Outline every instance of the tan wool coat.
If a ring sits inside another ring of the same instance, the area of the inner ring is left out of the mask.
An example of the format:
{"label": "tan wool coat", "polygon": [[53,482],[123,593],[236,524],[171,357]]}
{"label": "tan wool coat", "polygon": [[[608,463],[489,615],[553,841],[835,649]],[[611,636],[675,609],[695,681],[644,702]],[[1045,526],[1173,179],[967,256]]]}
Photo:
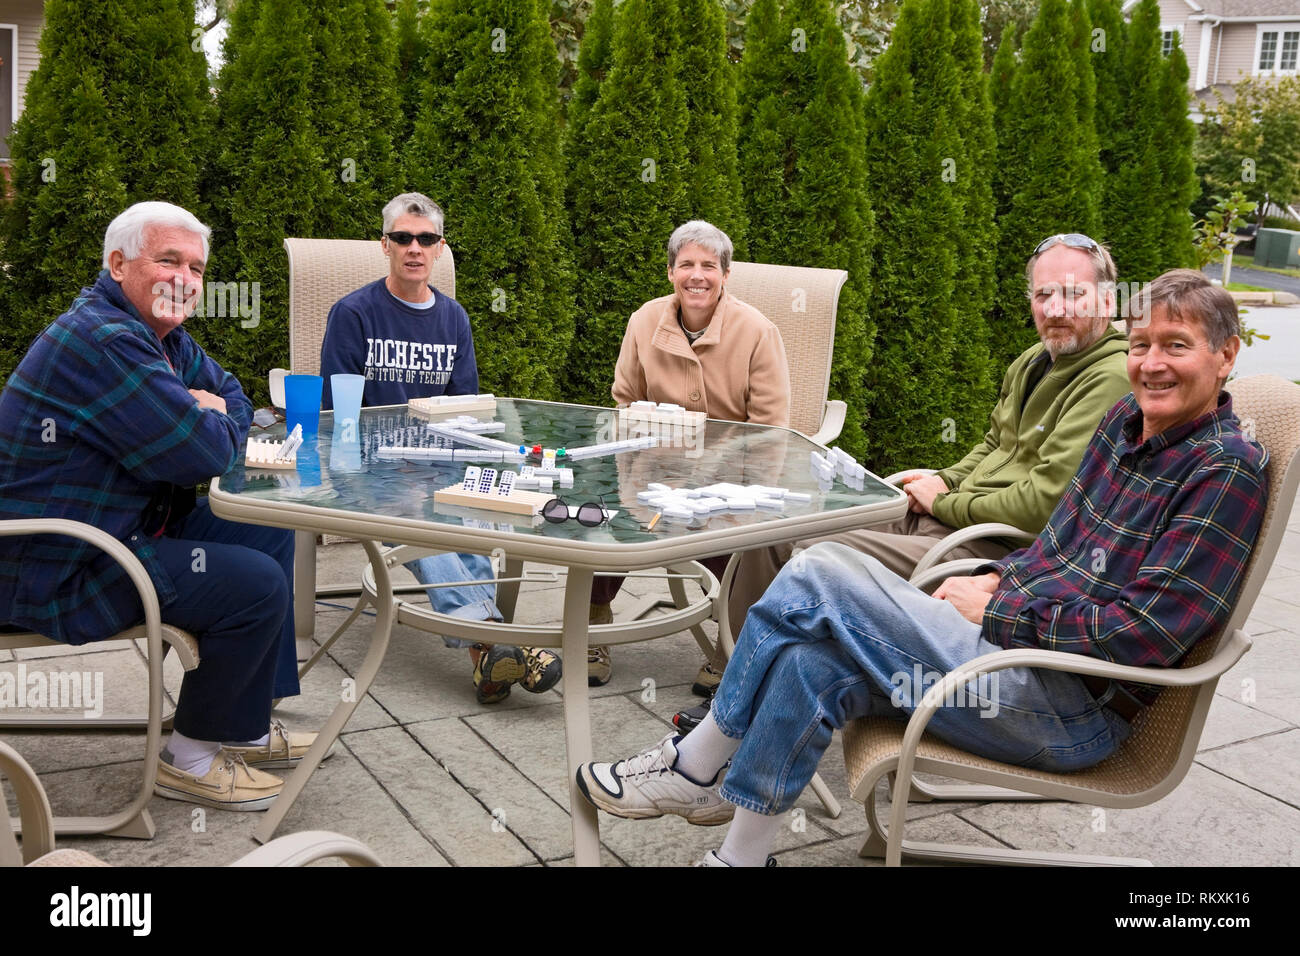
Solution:
{"label": "tan wool coat", "polygon": [[616,366],[611,395],[620,406],[639,400],[678,404],[691,411],[705,411],[709,418],[783,426],[789,422],[790,386],[786,354],[779,330],[761,312],[724,292],[704,335],[691,346],[677,320],[677,298],[675,294],[651,300],[630,317]]}

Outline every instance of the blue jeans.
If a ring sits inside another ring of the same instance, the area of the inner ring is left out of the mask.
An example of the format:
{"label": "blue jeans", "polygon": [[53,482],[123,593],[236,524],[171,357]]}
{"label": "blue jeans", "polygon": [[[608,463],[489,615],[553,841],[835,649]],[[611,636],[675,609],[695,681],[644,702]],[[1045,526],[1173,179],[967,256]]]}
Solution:
{"label": "blue jeans", "polygon": [[[489,557],[473,554],[439,553],[408,562],[404,565],[421,584],[485,580],[495,577]],[[495,585],[470,584],[454,588],[431,588],[427,591],[433,611],[469,620],[502,620],[501,613],[495,604]],[[449,647],[468,647],[477,642],[458,638],[443,636],[444,643]]]}
{"label": "blue jeans", "polygon": [[184,676],[174,722],[175,729],[186,736],[205,741],[252,740],[267,734],[272,698],[299,694],[292,599],[294,533],[288,530],[227,521],[212,514],[206,499],[200,499],[194,510],[153,544],[178,594],[162,610],[162,621],[193,632],[199,643],[200,665]]}
{"label": "blue jeans", "polygon": [[[950,669],[1002,648],[982,638],[980,626],[964,619],[951,604],[928,597],[871,557],[839,544],[818,544],[789,562],[749,614],[712,705],[714,721],[725,735],[742,740],[720,792],[739,807],[770,815],[787,811],[810,780],[835,730],[858,716],[890,716],[906,720],[927,689]],[[1097,702],[1078,676],[1044,669],[1007,669],[970,683],[932,717],[927,729],[939,738],[973,753],[1026,767],[1065,772],[1094,765],[1109,756],[1130,733],[1127,722]]]}

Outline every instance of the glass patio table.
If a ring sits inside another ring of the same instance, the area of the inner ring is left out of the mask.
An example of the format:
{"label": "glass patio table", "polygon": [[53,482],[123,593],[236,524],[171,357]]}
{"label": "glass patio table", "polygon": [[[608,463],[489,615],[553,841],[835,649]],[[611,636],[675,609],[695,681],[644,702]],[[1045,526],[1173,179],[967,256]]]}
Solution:
{"label": "glass patio table", "polygon": [[[868,472],[862,490],[837,481],[819,484],[810,469],[810,452],[825,450],[804,436],[785,428],[711,420],[698,428],[628,422],[618,410],[498,397],[494,413],[474,413],[504,423],[505,430],[490,437],[529,446],[576,448],[654,431],[661,441],[657,447],[573,461],[574,487],[554,491],[573,506],[601,498],[614,516],[597,527],[434,502],[434,490],[459,485],[468,465],[516,470],[519,462],[447,461],[378,454],[382,447],[448,447],[451,443],[427,430],[428,420],[400,406],[363,408],[355,433],[349,422],[336,426],[330,413],[322,413],[318,435],[303,442],[294,471],[273,471],[239,463],[210,485],[212,512],[229,520],[360,538],[370,563],[364,579],[376,605],[375,623],[351,700],[340,701],[313,746],[255,832],[258,841],[268,841],[369,687],[381,664],[395,621],[437,622],[436,632],[491,642],[507,627],[513,643],[559,647],[564,660],[563,693],[575,859],[579,865],[598,863],[599,839],[595,811],[581,796],[573,777],[578,766],[592,757],[585,661],[589,638],[588,607],[593,574],[679,566],[704,558],[853,529],[900,518],[906,511],[906,496]],[[497,603],[509,621],[525,560],[568,568],[563,626],[520,625],[452,619],[396,600],[380,541],[430,550],[499,554],[506,563]],[[812,496],[809,502],[787,502],[781,510],[725,511],[683,521],[663,516],[650,528],[655,511],[636,499],[651,481],[690,489],[718,483],[780,487]],[[596,627],[598,643],[623,643],[679,632],[711,616],[707,601],[654,619]],[[706,570],[695,564],[700,580],[718,585]],[[257,437],[282,437],[279,425]]]}

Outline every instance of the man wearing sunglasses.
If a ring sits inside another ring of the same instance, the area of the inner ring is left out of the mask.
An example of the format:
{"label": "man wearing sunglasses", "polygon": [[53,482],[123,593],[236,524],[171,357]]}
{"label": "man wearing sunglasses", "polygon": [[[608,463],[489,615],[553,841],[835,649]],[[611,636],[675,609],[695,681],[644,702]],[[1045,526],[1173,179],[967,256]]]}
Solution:
{"label": "man wearing sunglasses", "polygon": [[[1107,250],[1086,235],[1069,233],[1050,236],[1038,244],[1026,267],[1029,304],[1040,342],[1018,356],[1006,372],[986,435],[963,459],[932,476],[914,472],[902,478],[911,508],[907,516],[890,524],[743,554],[729,599],[732,627],[738,632],[749,609],[759,600],[796,547],[806,547],[818,541],[836,541],[873,556],[894,573],[907,578],[925,553],[954,530],[985,522],[1006,523],[1033,534],[1040,533],[1064,491],[1104,413],[1129,390],[1125,369],[1126,342],[1109,324],[1114,315],[1116,268]],[[951,551],[949,559],[976,557],[992,560],[1004,556],[1011,548],[1001,540],[979,539]]]}
{"label": "man wearing sunglasses", "polygon": [[[324,409],[333,408],[329,375],[346,372],[365,376],[362,405],[402,405],[412,398],[479,393],[479,384],[472,333],[466,309],[429,283],[434,264],[444,251],[444,213],[435,202],[420,193],[403,193],[383,208],[381,245],[390,263],[389,275],[347,295],[331,308],[321,351]],[[476,645],[457,638],[443,637],[448,647],[470,647],[477,701],[486,704],[506,699],[515,683],[536,694],[549,690],[561,678],[561,660],[549,650],[498,645]],[[405,565],[421,584],[492,579],[492,563],[482,555],[439,553]],[[434,611],[474,620],[502,620],[492,585],[468,584],[454,588],[431,588],[428,592]]]}

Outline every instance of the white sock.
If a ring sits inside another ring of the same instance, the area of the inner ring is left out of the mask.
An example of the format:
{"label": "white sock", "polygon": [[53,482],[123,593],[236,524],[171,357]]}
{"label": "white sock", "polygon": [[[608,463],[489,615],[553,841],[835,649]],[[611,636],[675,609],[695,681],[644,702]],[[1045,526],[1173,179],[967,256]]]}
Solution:
{"label": "white sock", "polygon": [[711,708],[703,721],[676,745],[678,756],[674,768],[692,780],[703,785],[709,785],[740,746],[741,741],[727,736],[716,726]]}
{"label": "white sock", "polygon": [[210,770],[214,759],[220,750],[220,743],[191,739],[174,730],[164,748],[163,759],[180,771],[202,777]]}
{"label": "white sock", "polygon": [[269,742],[270,736],[269,732],[256,740],[237,742],[230,742],[230,746],[253,747],[257,747],[266,746]]}
{"label": "white sock", "polygon": [[765,865],[777,834],[785,821],[785,815],[765,815],[738,807],[722,846],[717,852],[718,857],[732,867],[761,867]]}

